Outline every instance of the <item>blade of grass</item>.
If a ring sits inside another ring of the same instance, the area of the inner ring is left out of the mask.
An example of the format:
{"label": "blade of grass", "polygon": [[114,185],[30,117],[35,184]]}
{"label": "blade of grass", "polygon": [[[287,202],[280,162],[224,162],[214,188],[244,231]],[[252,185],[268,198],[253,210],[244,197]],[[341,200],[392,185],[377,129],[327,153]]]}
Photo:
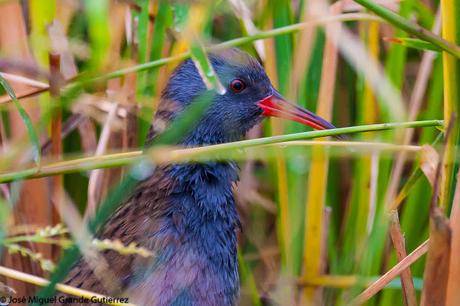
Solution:
{"label": "blade of grass", "polygon": [[256,284],[253,274],[241,253],[241,251],[239,248],[237,255],[238,253],[238,258],[239,268],[241,275],[241,279],[243,283],[246,283],[250,290],[251,299],[252,301],[252,305],[257,306],[262,306]]}
{"label": "blade of grass", "polygon": [[[172,12],[171,5],[166,1],[163,0],[158,2],[157,12],[152,35],[150,50],[149,61],[153,61],[161,59],[163,49],[165,43],[166,29],[172,25]],[[146,80],[145,87],[143,90],[144,95],[151,97],[156,95],[158,90],[158,84],[159,68],[156,68],[149,71],[146,75]],[[140,123],[138,136],[139,138],[139,143],[142,147],[146,138],[150,122],[145,122],[144,120]],[[140,118],[153,118],[153,107],[141,107]]]}
{"label": "blade of grass", "polygon": [[431,51],[440,52],[443,50],[442,49],[430,43],[423,40],[413,38],[403,37],[393,37],[386,40],[392,43],[398,44],[405,47],[412,48],[425,51]]}
{"label": "blade of grass", "polygon": [[31,120],[29,116],[25,110],[17,99],[14,91],[7,81],[0,75],[0,84],[10,97],[12,100],[25,126],[26,126],[27,132],[33,147],[33,158],[38,167],[41,162],[41,152],[39,140]]}
{"label": "blade of grass", "polygon": [[192,43],[191,50],[191,56],[208,90],[215,90],[218,94],[223,95],[226,91],[225,87],[221,83],[217,75],[206,54],[206,52],[202,44],[196,41]]}
{"label": "blade of grass", "polygon": [[[421,39],[431,43],[437,46],[446,52],[458,58],[460,57],[460,48],[451,41],[446,40],[436,35],[424,28],[406,19],[386,8],[377,4],[373,1],[369,0],[353,0],[360,4],[392,24],[396,27],[409,33]],[[455,11],[452,6],[452,10],[448,11],[453,13]],[[454,3],[447,0],[446,3]]]}
{"label": "blade of grass", "polygon": [[31,48],[33,53],[37,60],[37,62],[46,67],[48,61],[49,43],[49,39],[47,36],[47,26],[51,24],[56,14],[56,0],[33,0],[29,2],[30,6],[30,30],[31,28],[30,38]]}
{"label": "blade of grass", "polygon": [[[149,39],[149,29],[150,27],[149,22],[150,0],[141,0],[138,5],[139,11],[133,12],[132,25],[134,29],[136,38],[133,40],[137,42],[136,48],[137,56],[137,64],[143,64],[149,59],[147,58]],[[138,120],[138,142],[141,146],[144,144],[150,124],[151,123],[143,118],[152,118],[152,116],[149,105],[145,104],[150,100],[144,99],[139,99],[144,93],[146,88],[150,82],[154,82],[157,80],[148,80],[146,71],[139,71],[136,81],[136,96],[140,102],[140,112]],[[155,19],[155,28],[157,23]]]}
{"label": "blade of grass", "polygon": [[108,17],[108,12],[109,0],[103,0],[93,1],[91,0],[84,0],[85,8],[85,12],[88,16],[89,28],[89,33],[91,44],[91,57],[88,69],[95,72],[105,67],[109,62],[109,56],[108,58],[110,43],[110,35]]}

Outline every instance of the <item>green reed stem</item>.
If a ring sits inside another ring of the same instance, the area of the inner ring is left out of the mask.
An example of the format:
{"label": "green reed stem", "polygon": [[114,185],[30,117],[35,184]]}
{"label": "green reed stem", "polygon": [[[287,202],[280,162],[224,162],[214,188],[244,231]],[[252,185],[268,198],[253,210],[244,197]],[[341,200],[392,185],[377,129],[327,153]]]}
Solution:
{"label": "green reed stem", "polygon": [[[196,148],[186,154],[186,158],[195,158],[201,155],[214,154],[241,149],[245,148],[291,141],[311,139],[315,138],[367,132],[389,130],[401,128],[443,127],[443,120],[426,120],[424,121],[414,121],[395,123],[387,123],[356,126],[326,130],[305,132],[246,140],[222,144]],[[144,157],[140,151],[118,154],[115,156],[108,155],[104,156],[82,158],[68,161],[58,162],[53,164],[43,165],[39,168],[35,167],[27,169],[0,174],[0,183],[4,183],[22,179],[29,179],[82,171],[103,168],[109,168],[122,166],[134,163],[139,161]],[[148,154],[159,149],[155,146],[146,153]],[[191,149],[176,150],[177,155],[180,155],[180,151],[186,151]]]}

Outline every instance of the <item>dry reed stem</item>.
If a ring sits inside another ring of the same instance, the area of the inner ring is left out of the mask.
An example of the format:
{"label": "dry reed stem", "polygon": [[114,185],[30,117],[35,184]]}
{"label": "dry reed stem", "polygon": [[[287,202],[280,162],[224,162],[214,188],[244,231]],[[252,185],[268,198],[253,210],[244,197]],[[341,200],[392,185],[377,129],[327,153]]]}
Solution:
{"label": "dry reed stem", "polygon": [[[358,4],[352,0],[341,0],[340,2],[344,3],[343,4],[343,10],[344,12],[357,11],[365,11],[365,8]],[[393,11],[398,11],[399,9],[399,4],[400,0],[375,0],[374,2]]]}
{"label": "dry reed stem", "polygon": [[449,268],[451,234],[451,232],[448,220],[442,211],[440,207],[434,207],[431,212],[430,239],[428,254],[424,274],[424,287],[422,292],[421,305],[428,306],[434,306],[445,305],[446,297],[447,283]]}
{"label": "dry reed stem", "polygon": [[[86,119],[85,117],[79,114],[72,114],[62,125],[61,136],[61,140],[65,139],[67,136],[79,126],[84,123]],[[49,137],[48,139],[44,138],[41,142],[41,147],[42,155],[45,155],[51,148],[52,141]]]}
{"label": "dry reed stem", "polygon": [[19,75],[10,73],[0,72],[0,75],[5,79],[13,83],[20,83],[20,84],[40,89],[49,89],[49,85],[45,83],[32,79]]}
{"label": "dry reed stem", "polygon": [[[49,25],[47,30],[53,52],[60,54],[60,64],[61,68],[60,71],[62,75],[65,80],[69,80],[75,77],[78,73],[78,69],[73,55],[69,48],[69,42],[67,37],[65,34],[65,30],[59,21],[55,20],[51,25]],[[63,19],[67,24],[66,19],[72,16],[64,16],[60,19]],[[73,12],[69,12],[67,13],[73,14]]]}
{"label": "dry reed stem", "polygon": [[[258,30],[251,18],[251,11],[245,1],[241,0],[229,0],[230,4],[231,4],[236,17],[241,19],[243,24],[244,29],[246,30],[249,35],[257,34]],[[258,55],[263,62],[266,58],[266,54],[265,47],[262,41],[256,41],[252,43]]]}
{"label": "dry reed stem", "polygon": [[[121,129],[114,129],[116,121],[113,121],[113,127],[110,138],[107,144],[107,150],[119,149],[126,150],[131,147],[137,147],[138,141],[137,137],[138,131],[137,122],[138,118],[136,113],[138,105],[142,105],[142,103],[137,104],[136,99],[136,74],[130,74],[121,79],[116,79],[111,82],[107,82],[107,95],[112,102],[118,103],[117,113],[123,110],[126,114],[120,121]],[[134,19],[126,20],[127,12],[130,11],[129,7],[122,5],[112,5],[110,8],[110,24],[115,25],[112,31],[111,50],[113,50],[111,57],[119,61],[116,56],[123,53],[124,44],[128,36],[126,24],[134,22]],[[101,194],[100,199],[104,197],[110,189],[118,183],[123,176],[126,169],[121,167],[120,169],[108,169],[103,172],[99,190]],[[147,40],[146,38],[147,49],[152,47],[153,33],[152,35],[153,23],[147,23]],[[132,53],[132,59],[137,60],[139,55]],[[150,4],[147,10],[151,13],[154,5]],[[134,37],[138,37],[140,33],[133,33]]]}
{"label": "dry reed stem", "polygon": [[451,215],[450,218],[450,223],[452,231],[452,236],[450,254],[450,260],[449,271],[446,295],[446,306],[456,306],[460,300],[460,291],[458,287],[460,283],[460,262],[458,259],[460,252],[460,170],[457,174],[457,179]]}
{"label": "dry reed stem", "polygon": [[[24,99],[27,98],[32,97],[41,93],[47,92],[49,88],[41,88],[39,89],[23,89],[16,92],[16,96],[18,100]],[[12,101],[10,96],[8,95],[2,95],[4,96],[0,96],[0,104],[4,104],[9,103]]]}
{"label": "dry reed stem", "polygon": [[[62,146],[62,111],[59,104],[54,110],[51,121],[51,152],[54,158],[61,158],[63,149]],[[58,175],[51,178],[50,195],[50,199],[52,204],[51,213],[51,224],[58,224],[60,220],[58,211],[63,199],[64,188],[63,175]],[[61,58],[59,54],[55,53],[49,53],[50,75],[51,75],[50,82],[50,92],[52,99],[51,103],[59,103],[60,87],[61,85],[59,81],[61,76],[60,69],[60,64]],[[56,261],[59,257],[60,253],[59,247],[55,246],[52,246],[52,251],[51,258]]]}
{"label": "dry reed stem", "polygon": [[417,260],[428,251],[428,244],[429,240],[426,240],[407,256],[400,261],[387,272],[365,290],[349,304],[355,305],[359,305],[364,303],[371,298],[381,290],[392,280],[399,275],[408,267]]}
{"label": "dry reed stem", "polygon": [[82,218],[75,205],[67,194],[64,194],[63,200],[59,208],[60,208],[59,213],[61,218],[67,226],[85,261],[92,270],[95,276],[107,291],[108,292],[120,292],[120,283],[118,277],[113,272],[104,256],[102,256],[97,248],[94,248],[92,244],[93,238]]}
{"label": "dry reed stem", "polygon": [[[33,275],[16,270],[12,269],[2,266],[0,266],[0,275],[23,282],[40,286],[47,286],[49,283],[49,281],[43,278]],[[57,284],[56,289],[61,292],[71,295],[85,297],[90,299],[94,297],[101,299],[110,297],[89,291],[62,284]],[[131,306],[135,306],[134,304],[128,303],[108,303],[108,305],[116,305]]]}
{"label": "dry reed stem", "polygon": [[[28,71],[33,75],[39,75],[41,71],[38,71],[35,64],[33,64],[33,55],[28,44],[29,38],[25,24],[26,24],[20,2],[14,1],[0,5],[0,43],[2,51],[2,58],[8,58],[21,59],[21,62],[17,61],[17,65],[4,65],[2,71],[16,74]],[[49,205],[49,195],[46,180],[31,180],[23,183],[19,197],[15,202],[13,213],[11,217],[12,224],[29,223],[43,226],[50,224]],[[2,259],[3,265],[12,266],[18,269],[35,274],[42,273],[41,268],[35,263],[31,262],[28,258],[24,258],[16,255],[11,255],[5,254]],[[11,135],[10,141],[14,141],[22,139],[27,135],[24,123],[18,112],[14,109],[8,112]],[[24,296],[32,294],[35,290],[34,286],[13,280],[9,278],[7,285],[15,288],[19,296]],[[47,245],[29,244],[26,246],[35,252],[42,253],[45,257],[49,258],[51,253],[51,248]],[[33,122],[39,121],[40,116],[39,108],[34,106],[35,103],[28,103],[25,109]],[[22,92],[28,90],[28,86],[20,83],[16,83],[13,89]],[[15,162],[18,156],[23,156],[24,151],[20,151],[16,157]]]}
{"label": "dry reed stem", "polygon": [[[135,118],[136,126],[131,132],[128,128],[128,125],[133,126],[130,118],[136,117],[129,111],[136,111],[138,105],[134,99],[131,99],[136,97],[136,84],[129,83],[130,74],[122,78],[107,81],[106,88],[107,101],[97,100],[96,107],[102,106],[101,110],[105,109],[107,113],[115,112],[112,119],[108,114],[104,123],[104,128],[107,124],[111,127],[110,131],[110,135],[107,139],[105,146],[105,151],[120,150],[127,151],[129,147],[129,141],[137,148],[137,118]],[[125,24],[126,12],[130,10],[126,5],[114,4],[109,7],[110,13],[109,21],[111,25],[111,45],[109,54],[115,63],[121,60],[117,56],[123,52],[124,44],[127,34]],[[96,196],[99,202],[105,198],[110,189],[115,186],[119,182],[123,175],[125,168],[111,168],[113,169],[98,170],[99,174],[96,190]],[[147,28],[146,39],[147,49],[151,46],[152,34],[152,24],[148,23]],[[105,142],[101,135],[98,143]],[[153,5],[149,4],[147,10],[152,10]],[[131,90],[125,86],[135,85]],[[113,110],[113,103],[117,104],[116,110]],[[134,33],[134,37],[138,37],[140,33]],[[138,59],[132,53],[133,59]],[[133,19],[128,22],[134,22]],[[136,133],[135,137],[132,133]],[[133,95],[130,99],[131,93]]]}
{"label": "dry reed stem", "polygon": [[433,187],[433,192],[430,205],[430,240],[428,253],[424,273],[424,286],[422,291],[421,302],[421,306],[430,306],[445,305],[450,254],[451,232],[449,222],[440,206],[445,207],[442,203],[443,199],[441,199],[441,205],[438,204],[438,196],[442,194],[441,190],[444,178],[443,178],[446,153],[452,149],[448,147],[450,140],[450,136],[455,124],[455,115],[453,112],[446,129],[445,134],[444,145],[440,154],[440,158],[437,165]]}
{"label": "dry reed stem", "polygon": [[[405,245],[405,239],[402,233],[400,225],[397,211],[393,211],[390,217],[391,221],[390,228],[390,234],[396,253],[399,262],[407,256]],[[417,300],[416,293],[412,279],[410,267],[407,267],[407,269],[403,270],[401,274],[401,280],[404,302],[406,306],[417,306]]]}
{"label": "dry reed stem", "polygon": [[93,154],[96,150],[97,144],[96,127],[94,123],[87,117],[85,115],[81,115],[83,116],[83,121],[82,123],[78,125],[78,131],[79,131],[82,150],[84,153],[89,155]]}
{"label": "dry reed stem", "polygon": [[[87,207],[85,213],[85,219],[92,217],[95,213],[97,209],[97,206],[102,196],[102,187],[103,173],[104,173],[102,169],[96,169],[91,172],[88,185],[88,202]],[[105,154],[111,133],[112,128],[112,124],[116,116],[118,105],[117,103],[113,103],[111,109],[108,114],[101,133],[96,149],[95,156],[101,156]]]}
{"label": "dry reed stem", "polygon": [[126,75],[124,85],[124,90],[127,96],[127,100],[126,133],[126,139],[127,147],[131,149],[137,147],[138,139],[137,140],[138,128],[137,116],[138,114],[138,107],[136,99],[136,91],[137,77],[135,73]]}
{"label": "dry reed stem", "polygon": [[422,171],[426,177],[432,187],[434,187],[436,178],[437,165],[438,165],[440,158],[440,154],[431,146],[427,145],[423,145],[422,148],[421,154],[420,167]]}
{"label": "dry reed stem", "polygon": [[[317,27],[313,26],[307,28],[299,34],[299,38],[297,43],[293,52],[293,61],[295,64],[292,68],[292,73],[289,94],[291,99],[297,94],[302,81],[304,81],[305,72],[308,68],[311,60],[311,54],[316,38]],[[304,22],[319,16],[318,7],[318,0],[306,2],[302,16]]]}
{"label": "dry reed stem", "polygon": [[[327,250],[328,246],[329,228],[330,223],[331,219],[331,213],[332,211],[330,207],[324,207],[323,214],[322,227],[322,236],[320,242],[321,242],[320,249],[320,254],[319,271],[319,275],[323,275],[327,272],[328,260],[328,254]],[[319,306],[324,304],[323,295],[323,288],[318,287],[315,293],[314,301],[317,301]]]}

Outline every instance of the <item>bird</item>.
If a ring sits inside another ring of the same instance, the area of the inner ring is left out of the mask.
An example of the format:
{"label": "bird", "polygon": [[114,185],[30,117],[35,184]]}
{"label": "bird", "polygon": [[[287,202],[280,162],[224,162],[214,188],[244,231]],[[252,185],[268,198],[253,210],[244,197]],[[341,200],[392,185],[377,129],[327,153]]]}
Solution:
{"label": "bird", "polygon": [[[241,226],[234,199],[233,189],[238,180],[238,165],[232,160],[213,161],[158,165],[149,176],[140,182],[133,191],[97,232],[96,238],[118,240],[127,245],[134,242],[138,245],[152,252],[152,258],[144,258],[138,255],[122,255],[113,250],[101,251],[109,271],[119,282],[116,290],[109,290],[102,280],[105,276],[93,270],[84,258],[80,258],[72,268],[64,284],[111,296],[129,296],[131,302],[141,305],[168,306],[232,306],[238,303],[240,287],[237,256],[237,234]],[[336,127],[312,112],[286,100],[273,86],[262,65],[248,53],[235,48],[208,53],[209,60],[225,90],[224,94],[215,94],[210,104],[193,128],[176,141],[180,146],[193,147],[226,143],[242,139],[249,130],[267,117],[278,117],[299,122],[317,129],[331,129]],[[187,59],[178,65],[169,78],[163,91],[147,137],[146,143],[151,143],[168,128],[207,88],[193,60]]]}

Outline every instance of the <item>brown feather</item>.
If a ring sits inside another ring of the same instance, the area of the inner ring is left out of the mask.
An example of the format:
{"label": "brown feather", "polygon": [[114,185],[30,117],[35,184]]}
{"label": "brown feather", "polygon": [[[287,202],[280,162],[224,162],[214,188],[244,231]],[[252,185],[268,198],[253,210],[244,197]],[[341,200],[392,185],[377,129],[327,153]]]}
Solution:
{"label": "brown feather", "polygon": [[[153,251],[158,248],[149,239],[145,234],[148,232],[154,232],[159,223],[154,220],[159,218],[163,209],[168,203],[168,198],[174,183],[172,179],[165,174],[167,166],[157,168],[151,176],[139,184],[131,195],[114,213],[108,220],[96,236],[100,239],[118,240],[127,245],[134,241],[140,246]],[[71,286],[84,289],[101,294],[113,296],[120,296],[123,292],[109,292],[105,289],[111,286],[105,286],[96,276],[84,258],[80,258],[69,274],[64,283]],[[135,273],[136,267],[141,267],[146,265],[146,260],[150,260],[137,255],[122,255],[115,251],[111,250],[106,250],[100,253],[107,262],[111,272],[117,277],[120,282],[122,291],[125,289],[123,281]],[[58,300],[65,296],[65,294],[59,294]],[[170,240],[161,242],[162,244],[171,242]],[[55,305],[64,305],[64,303],[58,303]]]}

